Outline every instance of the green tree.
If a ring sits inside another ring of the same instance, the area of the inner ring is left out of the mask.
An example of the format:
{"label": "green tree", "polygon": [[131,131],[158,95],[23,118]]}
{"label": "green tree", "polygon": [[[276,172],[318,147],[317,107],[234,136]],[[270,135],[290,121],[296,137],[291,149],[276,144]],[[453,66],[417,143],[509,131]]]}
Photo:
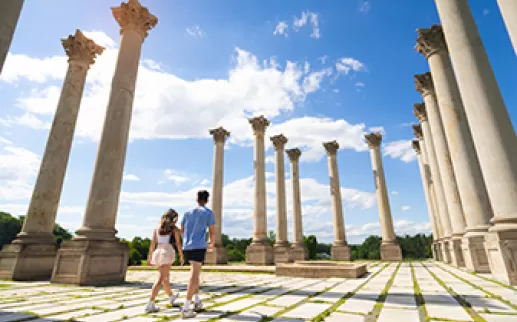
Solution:
{"label": "green tree", "polygon": [[17,234],[21,231],[22,224],[19,219],[14,217],[7,213],[0,211],[0,249],[2,249],[3,245],[11,243],[15,239]]}
{"label": "green tree", "polygon": [[309,259],[313,260],[316,259],[317,252],[317,248],[318,244],[316,236],[312,235],[307,236],[309,237],[304,237],[304,242],[308,252],[308,255]]}
{"label": "green tree", "polygon": [[276,233],[273,231],[269,231],[269,233],[267,237],[267,238],[269,242],[272,246],[275,244],[276,240]]}

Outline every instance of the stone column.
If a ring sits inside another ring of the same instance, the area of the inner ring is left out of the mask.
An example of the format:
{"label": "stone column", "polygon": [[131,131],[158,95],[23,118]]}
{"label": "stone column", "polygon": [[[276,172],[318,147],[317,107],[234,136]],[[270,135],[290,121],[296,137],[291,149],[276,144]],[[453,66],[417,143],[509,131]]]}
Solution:
{"label": "stone column", "polygon": [[493,224],[485,238],[485,246],[494,278],[510,284],[517,284],[517,138],[511,121],[467,1],[463,0],[435,0],[450,54],[477,153],[494,214]]}
{"label": "stone column", "polygon": [[374,177],[374,181],[376,189],[377,200],[382,236],[382,243],[380,248],[381,260],[398,261],[402,260],[402,254],[401,249],[397,242],[393,224],[391,211],[389,201],[381,155],[380,147],[382,139],[382,134],[379,132],[364,135],[370,151],[371,160]]}
{"label": "stone column", "polygon": [[283,134],[279,134],[270,138],[275,150],[275,169],[276,191],[276,241],[274,247],[274,257],[275,263],[284,263],[292,261],[291,256],[290,247],[287,236],[287,217],[286,204],[285,181],[284,147],[288,140]]}
{"label": "stone column", "polygon": [[[62,40],[62,44],[69,59],[69,65],[52,125],[29,207],[21,232],[11,245],[6,246],[0,255],[0,277],[17,280],[50,279],[57,251],[57,246],[54,240],[53,231],[74,133],[88,68],[94,63],[96,56],[102,53],[104,48],[97,45],[78,30],[74,35]],[[3,263],[10,263],[4,267]]]}
{"label": "stone column", "polygon": [[432,78],[430,73],[426,73],[421,75],[415,75],[415,84],[416,88],[421,94],[424,100],[437,158],[439,172],[441,177],[445,195],[448,211],[451,223],[452,233],[450,246],[452,263],[456,266],[461,267],[465,266],[461,243],[465,230],[466,225],[464,217],[464,214],[458,189],[456,177],[453,169],[449,147],[445,134],[443,122],[438,107]]}
{"label": "stone column", "polygon": [[505,23],[512,43],[514,48],[517,55],[517,2],[513,0],[497,0],[503,19]]}
{"label": "stone column", "polygon": [[323,144],[328,156],[328,165],[330,181],[331,198],[334,227],[334,231],[335,239],[331,248],[331,255],[333,260],[351,260],[351,252],[346,240],[345,229],[342,206],[341,188],[339,178],[337,160],[337,152],[339,148],[339,145],[337,141],[330,141]]}
{"label": "stone column", "polygon": [[12,40],[14,33],[20,14],[24,1],[22,0],[5,0],[0,2],[0,74],[1,74],[5,60],[7,56]]}
{"label": "stone column", "polygon": [[439,113],[443,121],[446,139],[448,143],[450,155],[467,227],[461,244],[465,261],[466,268],[473,271],[486,273],[490,272],[487,255],[484,246],[484,236],[490,226],[490,220],[493,215],[485,184],[472,138],[465,114],[463,103],[454,74],[441,26],[435,25],[428,29],[419,29],[416,49],[428,59],[439,108]]}
{"label": "stone column", "polygon": [[293,225],[293,241],[291,246],[292,250],[291,253],[293,261],[302,261],[308,259],[308,252],[304,240],[302,224],[301,196],[299,178],[299,159],[301,155],[301,150],[297,148],[285,150],[290,160],[290,165],[292,188]]}
{"label": "stone column", "polygon": [[439,172],[433,137],[430,129],[425,111],[425,104],[415,104],[414,109],[415,115],[420,122],[420,125],[414,125],[413,130],[415,135],[420,142],[424,142],[430,170],[433,181],[437,213],[442,231],[439,242],[439,248],[441,249],[443,261],[447,263],[451,263],[451,256],[449,246],[450,239],[452,234],[452,230],[446,201],[441,177]]}
{"label": "stone column", "polygon": [[267,238],[267,210],[266,203],[267,199],[266,190],[265,165],[265,156],[264,137],[266,128],[271,123],[263,116],[252,118],[248,120],[252,126],[255,138],[254,161],[255,190],[254,203],[254,233],[252,243],[246,248],[246,263],[249,265],[266,265],[273,264],[274,258],[273,249]]}
{"label": "stone column", "polygon": [[121,41],[107,109],[90,191],[82,226],[78,229],[73,241],[63,244],[59,251],[52,277],[52,282],[60,283],[85,284],[112,283],[124,281],[127,265],[128,251],[127,244],[120,242],[115,236],[117,232],[115,226],[130,126],[135,88],[142,44],[149,30],[157,24],[157,18],[149,13],[148,9],[141,6],[138,0],[131,0],[112,10],[114,16],[121,28]]}
{"label": "stone column", "polygon": [[208,132],[213,136],[214,144],[213,175],[212,183],[211,208],[214,214],[216,220],[215,229],[215,249],[211,252],[207,252],[205,262],[208,264],[227,264],[227,251],[222,242],[222,221],[223,197],[224,147],[226,138],[230,135],[230,132],[221,127],[213,129]]}

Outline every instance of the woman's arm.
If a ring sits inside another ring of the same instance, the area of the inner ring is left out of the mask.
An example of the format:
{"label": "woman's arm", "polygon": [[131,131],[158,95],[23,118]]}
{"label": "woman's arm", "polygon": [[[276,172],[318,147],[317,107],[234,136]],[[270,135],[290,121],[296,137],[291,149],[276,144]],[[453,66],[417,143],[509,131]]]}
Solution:
{"label": "woman's arm", "polygon": [[152,255],[156,247],[157,239],[156,234],[156,230],[154,230],[153,233],[152,240],[150,245],[148,257],[147,261],[148,265],[152,265],[151,261]]}
{"label": "woman's arm", "polygon": [[179,231],[177,230],[179,229],[174,229],[174,235],[176,242],[177,249],[180,257],[181,266],[182,265],[184,264],[184,257],[182,249],[182,245]]}

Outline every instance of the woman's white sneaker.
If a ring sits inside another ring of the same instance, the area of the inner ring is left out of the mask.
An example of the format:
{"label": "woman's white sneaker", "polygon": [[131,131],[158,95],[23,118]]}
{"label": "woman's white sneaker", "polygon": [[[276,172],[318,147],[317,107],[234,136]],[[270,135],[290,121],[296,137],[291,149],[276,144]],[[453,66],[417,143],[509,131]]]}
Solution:
{"label": "woman's white sneaker", "polygon": [[186,310],[182,309],[181,314],[182,319],[186,319],[195,317],[196,315],[196,314],[192,309]]}
{"label": "woman's white sneaker", "polygon": [[176,305],[175,304],[175,302],[178,297],[179,297],[179,293],[174,294],[174,293],[170,296],[169,303],[172,306]]}
{"label": "woman's white sneaker", "polygon": [[149,301],[145,308],[145,313],[154,313],[159,311],[159,308],[155,305],[154,301]]}

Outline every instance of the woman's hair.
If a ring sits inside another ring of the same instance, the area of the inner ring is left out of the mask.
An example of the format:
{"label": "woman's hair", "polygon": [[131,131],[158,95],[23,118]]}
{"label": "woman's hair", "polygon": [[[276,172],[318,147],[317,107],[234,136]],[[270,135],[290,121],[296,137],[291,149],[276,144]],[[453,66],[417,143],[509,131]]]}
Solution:
{"label": "woman's hair", "polygon": [[160,224],[158,231],[159,235],[167,235],[172,233],[178,218],[178,213],[173,209],[168,209],[164,214],[161,219]]}

